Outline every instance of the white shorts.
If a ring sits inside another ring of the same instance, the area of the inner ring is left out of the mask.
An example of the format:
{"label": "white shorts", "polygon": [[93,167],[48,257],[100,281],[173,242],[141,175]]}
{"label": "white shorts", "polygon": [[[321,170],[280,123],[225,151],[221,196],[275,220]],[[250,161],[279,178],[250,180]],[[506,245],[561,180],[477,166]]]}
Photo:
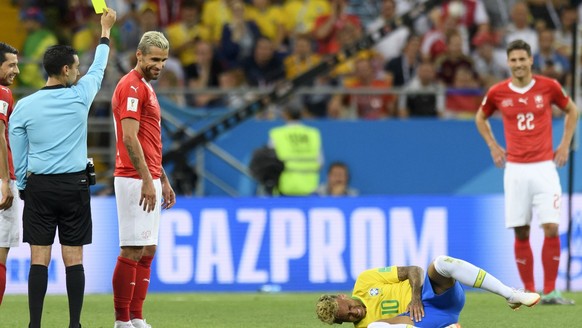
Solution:
{"label": "white shorts", "polygon": [[535,212],[540,224],[553,223],[559,224],[560,220],[560,214],[561,198],[562,192],[559,178],[554,161],[545,161],[534,163],[506,163],[504,175],[505,203],[505,224],[507,228],[531,225],[532,217]]}
{"label": "white shorts", "polygon": [[119,242],[120,246],[142,246],[157,245],[160,219],[162,194],[161,181],[158,179],[153,180],[156,191],[156,205],[154,210],[148,213],[139,204],[141,194],[142,180],[138,179],[122,177],[114,177],[114,186],[116,198],[119,230]]}
{"label": "white shorts", "polygon": [[[9,209],[5,210],[0,210],[0,247],[7,248],[13,247],[17,247],[19,244],[20,220],[19,215],[19,204],[18,199],[19,197],[18,190],[16,187],[15,181],[10,181],[10,188],[13,194],[14,198],[13,204]],[[2,196],[0,192],[0,200]]]}

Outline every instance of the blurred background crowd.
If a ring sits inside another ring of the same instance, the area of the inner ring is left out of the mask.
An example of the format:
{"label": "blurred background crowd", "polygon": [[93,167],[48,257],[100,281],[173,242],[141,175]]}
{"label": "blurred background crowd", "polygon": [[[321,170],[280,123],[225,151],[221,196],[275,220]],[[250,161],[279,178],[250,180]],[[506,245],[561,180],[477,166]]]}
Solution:
{"label": "blurred background crowd", "polygon": [[[103,84],[102,96],[95,100],[91,114],[97,119],[103,118],[103,132],[110,127],[110,94],[121,77],[135,66],[135,49],[142,33],[149,30],[161,30],[170,41],[171,55],[160,78],[153,83],[159,95],[164,96],[177,106],[193,112],[203,109],[205,112],[243,106],[251,94],[270,89],[282,80],[295,78],[350,44],[414,8],[426,0],[107,0],[107,5],[118,12],[118,22],[112,32],[112,49]],[[523,39],[532,46],[535,73],[557,78],[567,89],[573,84],[572,63],[573,26],[582,16],[581,0],[443,0],[442,4],[415,20],[412,26],[401,26],[393,30],[375,46],[341,62],[328,74],[311,79],[308,92],[300,93],[304,118],[351,119],[371,120],[414,117],[472,118],[489,86],[509,77],[504,46],[516,39]],[[0,25],[3,31],[15,31],[3,34],[3,40],[19,48],[21,73],[14,92],[17,98],[44,86],[46,79],[40,62],[45,49],[52,44],[69,44],[78,50],[83,74],[92,61],[100,35],[99,20],[89,0],[0,0],[3,20]],[[100,132],[96,124],[89,142],[107,148],[111,134]],[[275,107],[261,116],[266,119],[280,117],[281,110]]]}
{"label": "blurred background crowd", "polygon": [[[347,92],[335,94],[314,93],[303,96],[306,112],[310,117],[375,119],[414,116],[465,117],[476,111],[484,90],[492,84],[508,77],[504,47],[510,41],[521,37],[532,46],[536,73],[554,77],[567,86],[571,81],[572,27],[580,15],[577,1],[556,0],[445,0],[441,5],[415,21],[412,27],[398,27],[372,49],[360,52],[354,57],[343,62],[327,76],[315,78],[312,82],[317,87],[327,86],[345,88]],[[423,0],[206,0],[109,0],[106,4],[118,12],[119,22],[115,28],[113,49],[103,88],[113,88],[120,77],[134,66],[135,50],[141,34],[148,30],[160,30],[166,34],[171,44],[171,57],[156,87],[163,90],[178,90],[167,95],[178,105],[195,108],[236,107],[244,102],[244,95],[207,91],[216,88],[224,89],[267,88],[282,79],[291,79],[317,64],[320,60],[359,39],[367,32],[378,29],[386,22],[404,14]],[[49,0],[13,0],[12,5],[18,12],[15,29],[20,31],[23,38],[14,42],[21,50],[22,73],[19,78],[19,86],[37,89],[44,85],[45,79],[39,61],[46,47],[54,43],[70,44],[78,50],[85,69],[91,63],[94,48],[99,36],[99,19],[88,0],[53,1]],[[349,94],[351,88],[381,89],[377,92]],[[107,103],[98,105],[94,115],[108,115]],[[433,92],[428,94],[413,94],[419,90]]]}

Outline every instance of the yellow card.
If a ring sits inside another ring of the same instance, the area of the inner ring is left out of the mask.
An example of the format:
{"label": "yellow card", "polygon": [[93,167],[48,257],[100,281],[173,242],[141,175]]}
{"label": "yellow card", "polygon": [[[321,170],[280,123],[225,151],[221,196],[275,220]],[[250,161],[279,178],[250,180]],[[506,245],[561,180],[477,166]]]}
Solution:
{"label": "yellow card", "polygon": [[102,14],[107,7],[105,0],[91,0],[91,1],[96,13],[98,14]]}

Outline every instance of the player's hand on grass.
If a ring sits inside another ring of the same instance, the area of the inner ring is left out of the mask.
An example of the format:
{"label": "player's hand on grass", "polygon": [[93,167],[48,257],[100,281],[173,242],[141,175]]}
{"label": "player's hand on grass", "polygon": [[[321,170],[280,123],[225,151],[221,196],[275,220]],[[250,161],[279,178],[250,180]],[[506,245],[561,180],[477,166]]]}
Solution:
{"label": "player's hand on grass", "polygon": [[410,314],[410,318],[413,322],[417,322],[421,321],[424,316],[424,308],[421,300],[417,297],[413,297],[407,308],[407,312],[411,313]]}

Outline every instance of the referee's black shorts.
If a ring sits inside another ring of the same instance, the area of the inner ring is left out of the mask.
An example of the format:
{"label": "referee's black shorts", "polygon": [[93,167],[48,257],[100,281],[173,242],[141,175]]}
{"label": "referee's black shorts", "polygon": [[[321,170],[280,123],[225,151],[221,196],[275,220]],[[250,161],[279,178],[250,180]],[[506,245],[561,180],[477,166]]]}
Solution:
{"label": "referee's black shorts", "polygon": [[60,244],[70,246],[80,246],[92,243],[92,225],[88,179],[85,171],[72,173],[44,175],[36,174],[31,174],[28,178],[25,194],[23,217],[23,241],[31,245],[44,246],[53,244],[57,227],[58,227]]}

